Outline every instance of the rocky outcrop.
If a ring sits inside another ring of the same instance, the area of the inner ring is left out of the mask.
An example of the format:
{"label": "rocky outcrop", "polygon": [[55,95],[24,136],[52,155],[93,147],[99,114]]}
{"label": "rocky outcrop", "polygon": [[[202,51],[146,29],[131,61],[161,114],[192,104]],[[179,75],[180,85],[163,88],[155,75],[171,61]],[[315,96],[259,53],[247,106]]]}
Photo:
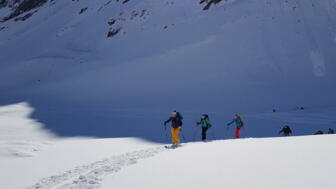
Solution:
{"label": "rocky outcrop", "polygon": [[13,12],[9,14],[9,15],[1,19],[4,22],[11,19],[16,17],[29,11],[39,7],[45,4],[49,0],[0,0],[0,7],[8,7],[12,8]]}

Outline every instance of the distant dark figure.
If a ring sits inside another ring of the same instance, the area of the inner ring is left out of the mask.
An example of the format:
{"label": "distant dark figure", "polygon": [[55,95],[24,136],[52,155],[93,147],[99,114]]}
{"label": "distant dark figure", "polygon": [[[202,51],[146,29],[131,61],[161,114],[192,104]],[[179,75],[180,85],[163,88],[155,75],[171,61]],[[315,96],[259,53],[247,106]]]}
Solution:
{"label": "distant dark figure", "polygon": [[229,126],[234,123],[235,123],[236,127],[235,138],[240,138],[240,134],[241,128],[242,128],[244,127],[244,123],[241,116],[237,114],[236,115],[235,113],[234,118],[231,122],[226,125]]}
{"label": "distant dark figure", "polygon": [[206,133],[209,128],[211,128],[211,126],[212,126],[210,122],[209,117],[207,114],[203,114],[201,117],[200,121],[196,123],[198,125],[196,126],[201,125],[202,129],[202,141],[206,141]]}
{"label": "distant dark figure", "polygon": [[306,109],[302,106],[298,107],[297,106],[297,110],[302,110]]}
{"label": "distant dark figure", "polygon": [[323,131],[319,130],[313,135],[322,135],[323,133]]}
{"label": "distant dark figure", "polygon": [[292,134],[292,131],[288,125],[286,125],[282,128],[283,129],[279,131],[279,134],[283,133],[283,136],[288,136]]}
{"label": "distant dark figure", "polygon": [[328,134],[335,134],[335,133],[334,129],[330,128],[328,130]]}
{"label": "distant dark figure", "polygon": [[274,112],[276,112],[276,109],[271,110]]}

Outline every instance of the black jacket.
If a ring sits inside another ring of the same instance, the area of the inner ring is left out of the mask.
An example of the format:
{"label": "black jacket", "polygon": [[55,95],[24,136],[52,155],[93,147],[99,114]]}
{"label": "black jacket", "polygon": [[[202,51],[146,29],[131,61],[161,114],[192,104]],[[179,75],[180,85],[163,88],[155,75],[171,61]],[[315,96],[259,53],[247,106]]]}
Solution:
{"label": "black jacket", "polygon": [[179,114],[181,113],[177,113],[176,117],[171,117],[166,121],[164,123],[165,125],[170,122],[172,123],[172,127],[175,128],[181,127],[183,123],[183,121],[182,123],[183,117]]}
{"label": "black jacket", "polygon": [[287,134],[287,135],[292,133],[292,131],[289,126],[286,126],[282,128],[283,129],[279,131],[279,135],[281,133]]}

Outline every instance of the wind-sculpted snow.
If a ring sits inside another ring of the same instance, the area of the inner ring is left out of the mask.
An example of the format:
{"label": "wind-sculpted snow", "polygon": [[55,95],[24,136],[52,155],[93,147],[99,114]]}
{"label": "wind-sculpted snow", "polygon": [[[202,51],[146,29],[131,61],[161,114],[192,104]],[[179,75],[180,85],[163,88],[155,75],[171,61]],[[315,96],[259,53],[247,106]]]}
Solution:
{"label": "wind-sculpted snow", "polygon": [[113,174],[119,171],[123,167],[131,165],[137,163],[139,160],[149,158],[167,149],[164,147],[157,147],[155,148],[142,150],[131,152],[118,156],[114,156],[100,161],[94,162],[88,165],[81,166],[65,172],[61,174],[41,179],[40,181],[33,186],[29,187],[29,189],[47,189],[51,188],[62,189],[92,189],[99,188],[102,180],[106,175]]}
{"label": "wind-sculpted snow", "polygon": [[32,157],[40,151],[48,147],[49,147],[50,143],[44,140],[53,138],[53,134],[43,129],[42,128],[42,124],[35,120],[31,119],[31,115],[34,110],[26,103],[21,103],[13,105],[0,107],[0,158],[2,156],[11,158],[13,157]]}

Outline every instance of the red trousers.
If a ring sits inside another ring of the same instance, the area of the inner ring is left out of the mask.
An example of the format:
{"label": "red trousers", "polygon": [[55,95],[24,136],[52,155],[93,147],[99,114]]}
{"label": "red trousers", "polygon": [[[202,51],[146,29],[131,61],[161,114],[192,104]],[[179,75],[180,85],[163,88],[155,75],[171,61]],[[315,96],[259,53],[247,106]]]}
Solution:
{"label": "red trousers", "polygon": [[242,127],[236,127],[235,137],[238,138],[240,138],[240,131]]}

